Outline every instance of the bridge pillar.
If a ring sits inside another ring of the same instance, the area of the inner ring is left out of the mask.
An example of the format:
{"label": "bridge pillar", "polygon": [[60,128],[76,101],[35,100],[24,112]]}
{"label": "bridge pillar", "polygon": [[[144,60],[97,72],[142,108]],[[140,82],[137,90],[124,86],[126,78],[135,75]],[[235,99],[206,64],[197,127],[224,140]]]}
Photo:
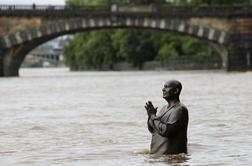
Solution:
{"label": "bridge pillar", "polygon": [[228,47],[228,55],[227,70],[230,71],[244,71],[251,70],[252,68],[252,45],[252,34],[234,34],[230,36],[230,43]]}
{"label": "bridge pillar", "polygon": [[3,53],[1,49],[0,51],[0,77],[3,77],[4,75],[4,67],[3,64],[4,66],[3,59]]}
{"label": "bridge pillar", "polygon": [[252,70],[252,42],[251,40],[251,44],[247,50],[247,62],[248,70]]}
{"label": "bridge pillar", "polygon": [[228,47],[228,53],[227,70],[230,71],[246,71],[250,69],[251,69],[251,64],[252,54],[251,56],[252,50],[252,19],[236,19],[229,21],[231,22],[230,31],[230,35]]}
{"label": "bridge pillar", "polygon": [[19,69],[21,65],[26,54],[23,54],[22,50],[22,46],[18,46],[5,51],[5,52],[3,56],[3,73],[4,77],[12,77],[19,76]]}
{"label": "bridge pillar", "polygon": [[5,50],[1,52],[1,48],[0,51],[0,77],[12,77],[19,76],[19,70],[21,66],[24,59],[29,52],[36,47],[45,42],[49,40],[58,36],[58,34],[55,35],[47,36],[37,39],[34,41],[27,42],[20,45],[17,45]]}
{"label": "bridge pillar", "polygon": [[19,76],[19,69],[21,65],[26,54],[23,54],[22,46],[18,46],[7,50],[1,51],[0,49],[0,77],[10,77]]}

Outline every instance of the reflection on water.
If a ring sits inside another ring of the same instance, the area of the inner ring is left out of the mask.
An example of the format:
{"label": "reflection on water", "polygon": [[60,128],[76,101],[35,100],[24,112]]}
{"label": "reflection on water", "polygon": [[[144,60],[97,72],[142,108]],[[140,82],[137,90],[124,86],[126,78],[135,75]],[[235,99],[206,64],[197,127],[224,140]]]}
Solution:
{"label": "reflection on water", "polygon": [[176,155],[170,155],[162,156],[154,155],[150,155],[147,161],[147,162],[151,163],[160,162],[169,164],[178,165],[184,165],[186,162],[187,161],[191,158],[190,157],[188,154],[178,154]]}
{"label": "reflection on water", "polygon": [[182,154],[172,155],[162,155],[150,154],[150,150],[148,149],[143,149],[139,151],[134,152],[136,153],[135,154],[143,155],[147,158],[144,160],[148,163],[163,163],[170,164],[183,165],[190,159],[190,155],[188,154],[180,153]]}
{"label": "reflection on water", "polygon": [[[252,141],[252,111],[252,77],[252,72],[240,73],[210,72],[209,71],[177,72],[156,71],[142,72],[70,72],[66,69],[22,69],[20,78],[0,78],[0,165],[86,165],[90,166],[105,165],[139,166],[196,165],[252,165],[252,153],[251,149]],[[178,79],[184,84],[181,96],[182,102],[188,107],[190,116],[188,134],[188,155],[184,154],[165,156],[157,156],[149,155],[149,147],[151,138],[146,125],[146,112],[143,104],[148,100],[152,100],[155,106],[160,107],[166,103],[162,98],[161,89],[165,81],[170,79]]]}

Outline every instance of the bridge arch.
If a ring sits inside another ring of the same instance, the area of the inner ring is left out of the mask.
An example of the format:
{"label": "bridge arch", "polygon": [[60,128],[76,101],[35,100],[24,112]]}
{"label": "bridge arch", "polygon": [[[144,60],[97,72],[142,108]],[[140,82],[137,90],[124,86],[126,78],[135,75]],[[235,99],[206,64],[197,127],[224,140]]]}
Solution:
{"label": "bridge arch", "polygon": [[135,28],[156,29],[160,30],[176,32],[185,35],[189,35],[204,40],[214,43],[223,47],[228,41],[228,33],[220,30],[205,26],[199,25],[191,25],[188,21],[175,19],[169,19],[149,17],[119,17],[113,16],[111,17],[105,17],[83,18],[78,18],[67,20],[56,21],[42,25],[43,26],[32,28],[12,34],[0,38],[0,53],[3,52],[2,55],[3,66],[2,73],[5,76],[18,76],[18,72],[21,65],[25,57],[31,50],[35,48],[41,44],[60,36],[67,34],[72,34],[78,32],[90,30],[100,29],[117,28]]}

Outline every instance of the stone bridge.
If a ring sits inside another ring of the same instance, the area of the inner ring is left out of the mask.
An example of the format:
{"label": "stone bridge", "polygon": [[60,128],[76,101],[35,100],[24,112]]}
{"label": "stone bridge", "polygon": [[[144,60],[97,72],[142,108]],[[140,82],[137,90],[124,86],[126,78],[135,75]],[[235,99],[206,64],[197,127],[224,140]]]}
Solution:
{"label": "stone bridge", "polygon": [[[65,34],[73,34],[78,32],[101,29],[118,28],[130,28],[155,29],[165,31],[169,31],[185,35],[193,36],[206,41],[213,45],[220,54],[223,62],[223,67],[228,71],[246,71],[252,68],[252,6],[213,6],[209,7],[205,6],[180,6],[158,5],[138,6],[116,5],[114,4],[106,6],[95,6],[76,7],[72,8],[61,6],[16,6],[0,5],[0,22],[2,29],[0,27],[0,76],[18,76],[20,67],[26,55],[33,49],[43,43]],[[21,24],[26,25],[18,27]]]}

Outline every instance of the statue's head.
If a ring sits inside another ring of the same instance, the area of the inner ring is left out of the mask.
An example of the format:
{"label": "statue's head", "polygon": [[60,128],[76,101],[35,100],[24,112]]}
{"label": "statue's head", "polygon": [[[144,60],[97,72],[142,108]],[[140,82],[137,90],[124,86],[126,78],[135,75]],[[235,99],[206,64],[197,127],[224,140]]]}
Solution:
{"label": "statue's head", "polygon": [[163,94],[163,98],[167,100],[178,99],[179,99],[179,96],[182,89],[182,85],[179,81],[175,80],[169,80],[171,81],[167,81],[164,85],[163,90],[162,88]]}

